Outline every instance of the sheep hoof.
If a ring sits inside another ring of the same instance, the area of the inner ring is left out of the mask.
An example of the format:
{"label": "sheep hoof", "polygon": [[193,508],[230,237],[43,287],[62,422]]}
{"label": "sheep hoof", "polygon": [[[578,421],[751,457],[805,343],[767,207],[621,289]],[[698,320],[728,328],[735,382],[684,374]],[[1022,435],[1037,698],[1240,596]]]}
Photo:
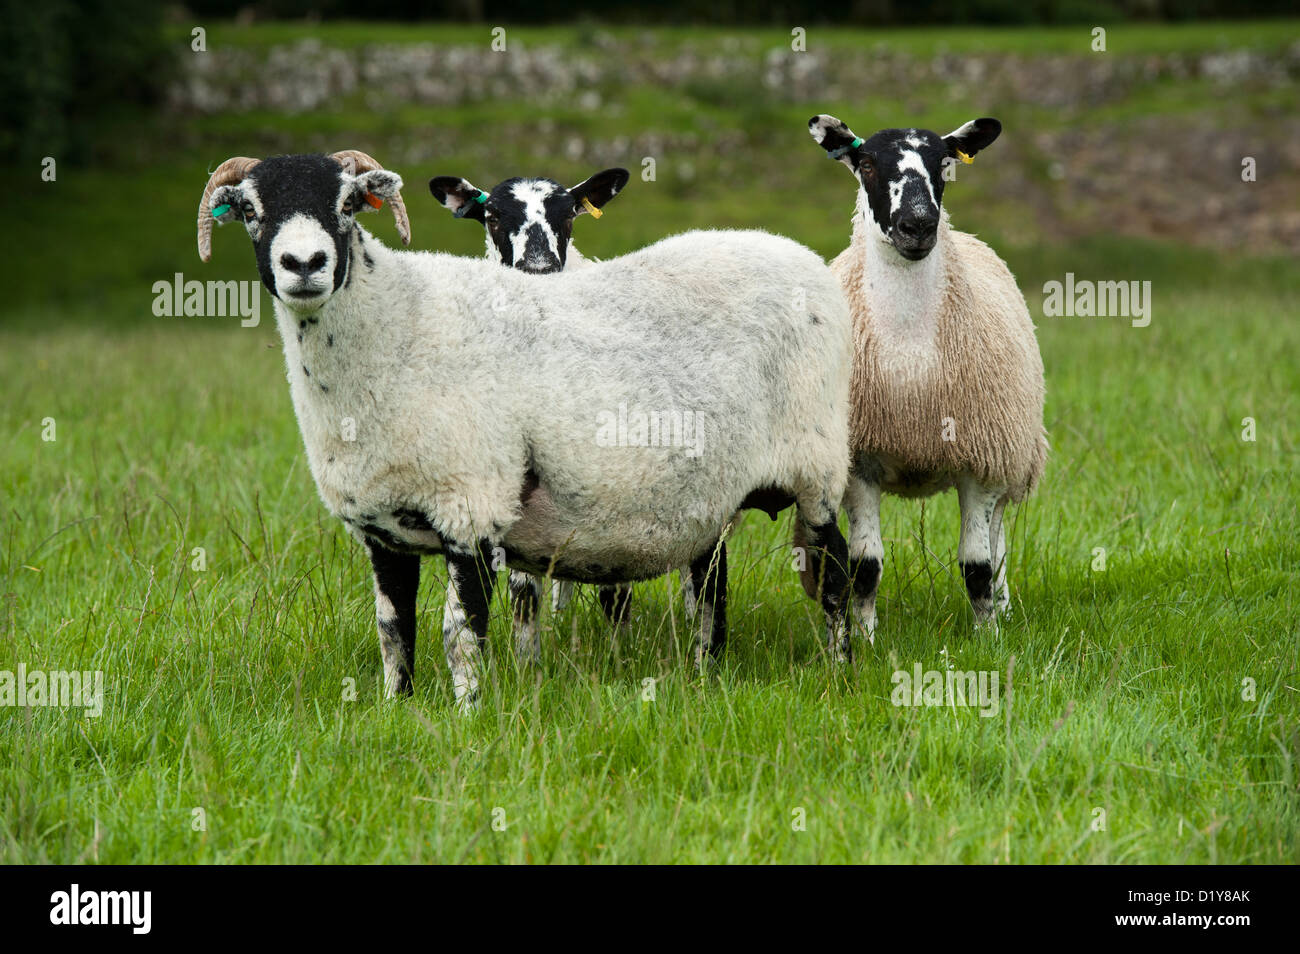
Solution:
{"label": "sheep hoof", "polygon": [[413,683],[408,673],[399,670],[395,671],[385,670],[383,698],[387,700],[406,698],[413,695]]}
{"label": "sheep hoof", "polygon": [[865,619],[855,619],[853,626],[853,634],[855,638],[861,639],[870,645],[874,645],[875,636],[877,627],[877,618],[874,613]]}
{"label": "sheep hoof", "polygon": [[552,604],[553,612],[560,612],[567,606],[571,599],[573,590],[573,585],[570,581],[560,580],[554,580],[552,586]]}
{"label": "sheep hoof", "polygon": [[846,620],[840,620],[827,623],[827,649],[832,662],[836,664],[846,664],[852,662],[852,647],[850,635],[850,629]]}
{"label": "sheep hoof", "polygon": [[720,667],[720,663],[716,655],[711,651],[703,647],[697,642],[694,652],[694,658],[696,673],[699,678],[706,679],[718,673]]}

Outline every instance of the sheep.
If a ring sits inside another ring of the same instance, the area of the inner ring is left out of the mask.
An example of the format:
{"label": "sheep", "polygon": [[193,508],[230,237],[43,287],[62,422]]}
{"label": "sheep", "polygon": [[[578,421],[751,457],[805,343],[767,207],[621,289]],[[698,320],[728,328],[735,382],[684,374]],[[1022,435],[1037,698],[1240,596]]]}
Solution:
{"label": "sheep", "polygon": [[[611,167],[568,189],[552,179],[512,177],[485,192],[461,176],[436,176],[427,183],[433,198],[455,215],[484,225],[488,258],[533,274],[547,274],[588,263],[571,241],[574,219],[590,211],[595,215],[625,187],[631,175],[626,169]],[[522,657],[536,661],[541,656],[537,624],[540,588],[538,578],[513,570],[508,581],[517,649]],[[599,587],[599,603],[607,618],[619,626],[630,621],[631,586],[620,585]],[[557,611],[567,604],[572,592],[572,582],[555,580],[551,599]]]}
{"label": "sheep", "polygon": [[590,211],[600,210],[625,187],[631,175],[626,169],[611,167],[568,189],[551,179],[515,177],[505,180],[490,190],[480,190],[462,176],[436,176],[429,181],[429,189],[434,198],[457,217],[476,221],[484,226],[487,245],[487,257],[530,273],[543,274],[587,264],[586,260],[571,243],[573,220]]}
{"label": "sheep", "polygon": [[[789,239],[755,231],[693,231],[589,268],[535,276],[478,259],[388,249],[358,223],[357,214],[390,202],[404,243],[410,243],[399,177],[363,153],[230,158],[214,171],[203,189],[198,222],[199,257],[210,259],[212,224],[244,221],[283,342],[290,392],[312,475],[323,503],[365,548],[371,558],[386,697],[412,693],[420,556],[442,553],[452,586],[443,614],[443,640],[458,707],[471,708],[478,698],[491,590],[499,566],[599,585],[652,578],[687,562],[698,592],[696,665],[716,659],[726,640],[726,534],[734,513],[747,505],[795,504],[819,577],[828,648],[837,655],[847,652],[847,547],[835,524],[848,470],[849,313],[837,280],[818,256]],[[692,411],[696,437],[687,448],[648,446],[644,432],[608,426],[611,412],[623,420],[630,408]]]}
{"label": "sheep", "polygon": [[945,174],[959,160],[968,163],[999,136],[1002,124],[991,118],[974,119],[945,137],[921,129],[884,129],[863,140],[836,117],[821,113],[807,123],[814,141],[852,172],[859,185],[851,244],[830,265],[843,285],[854,319],[854,366],[851,389],[851,470],[844,505],[850,520],[850,575],[853,580],[853,629],[873,642],[877,624],[876,599],[884,555],[880,526],[881,492],[919,498],[956,487],[961,515],[958,559],[978,628],[996,628],[998,618],[1009,606],[1003,514],[1007,503],[1025,500],[1040,479],[1049,449],[1043,419],[1045,389],[1042,361],[1025,301],[1005,263],[983,241],[952,229],[941,205]]}

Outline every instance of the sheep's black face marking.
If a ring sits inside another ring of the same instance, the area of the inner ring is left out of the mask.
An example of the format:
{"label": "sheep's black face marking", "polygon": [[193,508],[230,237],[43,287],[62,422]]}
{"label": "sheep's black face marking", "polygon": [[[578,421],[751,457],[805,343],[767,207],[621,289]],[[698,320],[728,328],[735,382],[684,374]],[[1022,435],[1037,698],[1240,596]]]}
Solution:
{"label": "sheep's black face marking", "polygon": [[505,180],[486,193],[459,177],[440,176],[430,180],[430,191],[438,201],[459,216],[481,222],[486,228],[489,255],[507,266],[538,274],[560,271],[565,267],[574,219],[585,212],[584,197],[598,209],[620,192],[630,177],[626,169],[608,169],[569,189],[551,179],[515,177]]}
{"label": "sheep's black face marking", "polygon": [[343,285],[349,266],[350,237],[354,222],[352,196],[341,197],[345,179],[340,164],[324,154],[268,157],[255,168],[244,185],[255,192],[262,210],[257,233],[253,238],[257,265],[263,282],[270,293],[290,305],[309,304],[338,290]]}
{"label": "sheep's black face marking", "polygon": [[991,143],[1001,131],[1000,123],[992,119],[975,119],[944,138],[929,130],[892,128],[879,131],[855,145],[859,138],[841,121],[824,113],[809,120],[809,132],[828,153],[848,165],[859,181],[869,207],[871,217],[883,240],[890,242],[901,256],[913,261],[925,258],[935,246],[944,186],[944,164],[955,161],[958,150],[970,158]]}
{"label": "sheep's black face marking", "polygon": [[940,137],[933,132],[913,129],[889,129],[877,133],[863,143],[857,153],[858,165],[856,170],[876,225],[902,256],[910,260],[919,260],[929,254],[936,242],[944,184],[943,161],[947,156]]}
{"label": "sheep's black face marking", "polygon": [[528,179],[517,178],[507,180],[493,189],[484,205],[484,221],[489,241],[503,264],[536,274],[556,272],[564,268],[575,215],[575,204],[565,187],[549,179]]}
{"label": "sheep's black face marking", "polygon": [[[401,177],[387,170],[371,169],[354,176],[345,173],[337,160],[325,155],[274,156],[260,162],[242,183],[218,187],[211,196],[210,207],[229,206],[217,222],[243,221],[253,244],[260,277],[272,295],[298,312],[317,311],[339,288],[347,286],[350,278],[350,255],[352,236],[360,238],[355,219],[357,212],[373,210],[367,195],[383,200],[399,195]],[[367,267],[373,267],[373,259],[363,251]]]}

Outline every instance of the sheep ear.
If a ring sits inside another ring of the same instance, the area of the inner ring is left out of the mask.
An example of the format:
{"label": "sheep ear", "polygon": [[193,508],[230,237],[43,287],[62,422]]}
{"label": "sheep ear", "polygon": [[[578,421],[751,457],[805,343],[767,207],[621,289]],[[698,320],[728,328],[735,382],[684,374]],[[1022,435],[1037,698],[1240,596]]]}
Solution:
{"label": "sheep ear", "polygon": [[981,151],[997,139],[1001,131],[1001,122],[992,118],[980,118],[968,122],[943,138],[949,156],[969,162]]}
{"label": "sheep ear", "polygon": [[808,121],[808,130],[814,139],[827,153],[828,157],[842,162],[856,175],[859,165],[863,140],[854,133],[847,125],[837,118],[828,114],[819,114]]}
{"label": "sheep ear", "polygon": [[574,201],[574,214],[582,214],[589,211],[583,200],[586,199],[591,206],[600,209],[617,195],[626,185],[630,178],[628,170],[621,168],[611,168],[595,174],[582,182],[572,187],[568,190]]}
{"label": "sheep ear", "polygon": [[209,208],[215,223],[222,225],[241,220],[242,215],[240,209],[244,194],[242,188],[238,185],[226,185],[214,190],[209,201]]}
{"label": "sheep ear", "polygon": [[440,176],[432,178],[429,182],[430,191],[434,198],[458,218],[470,218],[480,222],[484,222],[484,206],[480,199],[485,194],[462,177]]}
{"label": "sheep ear", "polygon": [[[354,186],[367,194],[381,200],[392,199],[399,194],[403,183],[400,175],[392,171],[380,169],[375,169],[361,173],[354,178]],[[378,207],[372,203],[362,203],[373,210]]]}

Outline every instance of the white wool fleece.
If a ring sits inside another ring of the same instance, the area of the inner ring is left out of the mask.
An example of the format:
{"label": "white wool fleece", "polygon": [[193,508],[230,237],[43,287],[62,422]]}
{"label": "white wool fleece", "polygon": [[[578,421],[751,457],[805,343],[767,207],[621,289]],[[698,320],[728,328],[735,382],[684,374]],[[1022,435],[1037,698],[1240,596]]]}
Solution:
{"label": "white wool fleece", "polygon": [[[349,279],[319,310],[307,316],[275,301],[292,396],[314,480],[329,511],[354,526],[377,525],[404,542],[438,549],[436,534],[403,526],[393,510],[416,510],[453,546],[502,545],[519,568],[541,573],[558,554],[556,575],[580,580],[609,571],[630,579],[653,577],[705,553],[750,491],[775,486],[791,492],[814,525],[831,519],[844,490],[848,464],[848,392],[851,361],[850,318],[840,284],[818,255],[790,240],[757,231],[705,231],[678,235],[621,258],[548,275],[532,275],[479,259],[389,250],[358,227],[354,233]],[[680,447],[600,446],[597,428],[623,407],[648,413],[690,412],[705,421],[701,454]],[[538,485],[520,502],[527,472],[535,472]]]}

